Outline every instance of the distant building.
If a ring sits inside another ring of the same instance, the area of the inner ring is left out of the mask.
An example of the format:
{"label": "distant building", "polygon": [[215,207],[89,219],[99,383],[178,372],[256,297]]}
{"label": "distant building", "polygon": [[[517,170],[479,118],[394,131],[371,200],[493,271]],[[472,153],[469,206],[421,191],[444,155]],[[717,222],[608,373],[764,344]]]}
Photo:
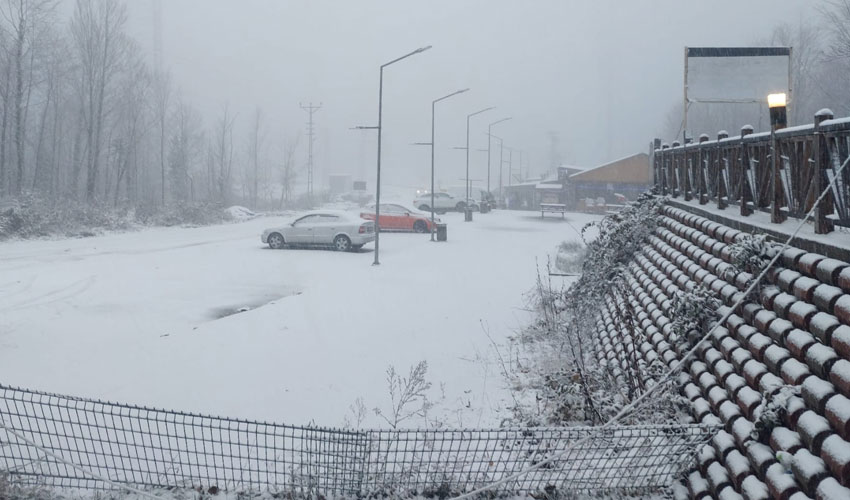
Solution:
{"label": "distant building", "polygon": [[646,153],[639,153],[585,171],[574,173],[569,176],[569,183],[574,199],[596,198],[603,198],[610,203],[617,201],[616,194],[621,194],[631,201],[650,188],[652,181],[649,157]]}
{"label": "distant building", "polygon": [[328,175],[328,184],[331,195],[337,195],[352,190],[352,176],[349,174],[332,174],[334,173]]}

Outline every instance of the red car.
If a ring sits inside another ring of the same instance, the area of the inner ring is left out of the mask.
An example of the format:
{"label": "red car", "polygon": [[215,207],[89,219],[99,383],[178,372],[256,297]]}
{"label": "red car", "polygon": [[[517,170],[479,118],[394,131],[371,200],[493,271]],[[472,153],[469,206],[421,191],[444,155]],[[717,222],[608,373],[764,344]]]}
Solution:
{"label": "red car", "polygon": [[[378,223],[381,231],[401,231],[422,233],[426,233],[432,230],[431,226],[430,215],[425,213],[399,204],[391,203],[386,204],[382,203],[380,207],[380,219]],[[376,217],[375,212],[375,204],[365,206],[364,212],[360,213],[361,218],[374,221]],[[435,223],[440,223],[439,219],[435,218]]]}

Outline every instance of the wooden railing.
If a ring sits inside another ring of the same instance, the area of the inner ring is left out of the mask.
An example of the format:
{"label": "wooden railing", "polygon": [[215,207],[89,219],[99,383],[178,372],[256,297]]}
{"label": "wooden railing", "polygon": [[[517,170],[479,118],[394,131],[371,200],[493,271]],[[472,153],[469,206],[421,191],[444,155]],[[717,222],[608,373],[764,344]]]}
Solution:
{"label": "wooden railing", "polygon": [[[751,126],[742,127],[740,135],[731,138],[726,131],[719,132],[715,140],[704,134],[697,141],[685,145],[675,142],[670,146],[655,140],[653,163],[655,188],[658,193],[703,204],[714,204],[721,210],[734,205],[742,216],[747,216],[758,210],[771,213],[771,222],[780,223],[788,217],[802,218],[812,209],[816,200],[824,189],[832,185],[814,213],[815,233],[828,233],[837,225],[850,227],[850,167],[840,170],[850,154],[850,118],[834,119],[832,112],[825,109],[817,113],[813,124],[777,130],[775,136],[769,132],[755,134]],[[773,161],[773,150],[778,151],[777,162]]]}

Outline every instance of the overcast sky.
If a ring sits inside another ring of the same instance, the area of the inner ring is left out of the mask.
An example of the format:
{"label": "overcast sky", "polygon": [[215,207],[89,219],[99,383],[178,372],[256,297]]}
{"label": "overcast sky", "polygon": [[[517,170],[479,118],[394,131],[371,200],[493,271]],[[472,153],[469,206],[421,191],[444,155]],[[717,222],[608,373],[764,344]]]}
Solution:
{"label": "overcast sky", "polygon": [[[458,184],[464,169],[464,151],[451,148],[465,145],[466,114],[491,105],[498,108],[472,119],[471,177],[486,181],[486,129],[489,122],[512,115],[512,120],[493,128],[515,152],[513,166],[519,165],[520,148],[533,174],[546,170],[550,162],[550,133],[556,134],[564,162],[590,166],[645,150],[651,138],[661,132],[667,111],[682,95],[683,46],[743,46],[765,36],[774,25],[813,16],[818,0],[447,0],[163,0],[163,59],[186,98],[210,118],[226,104],[239,113],[238,134],[245,136],[253,109],[261,107],[270,123],[272,152],[286,139],[305,129],[306,116],[298,102],[323,103],[317,118],[317,166],[323,172],[362,173],[373,187],[376,140],[374,131],[351,131],[350,127],[377,123],[379,65],[419,47],[433,44],[433,49],[387,68],[384,81],[384,170],[387,183],[417,187],[426,185],[430,164],[429,148],[409,144],[430,139],[430,101],[457,89],[471,87],[472,91],[437,105],[437,176],[443,185]],[[132,34],[150,51],[154,44],[153,0],[129,1]],[[493,185],[498,183],[498,147],[493,144]]]}

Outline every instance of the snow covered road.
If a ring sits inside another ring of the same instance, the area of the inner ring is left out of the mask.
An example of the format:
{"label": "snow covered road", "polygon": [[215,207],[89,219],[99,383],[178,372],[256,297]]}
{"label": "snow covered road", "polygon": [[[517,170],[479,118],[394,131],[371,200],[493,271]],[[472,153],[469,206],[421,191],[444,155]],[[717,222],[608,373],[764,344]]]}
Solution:
{"label": "snow covered road", "polygon": [[490,337],[500,345],[527,321],[523,294],[534,286],[538,261],[542,267],[561,241],[579,239],[576,230],[594,217],[576,214],[543,220],[532,212],[499,212],[476,216],[474,223],[463,223],[461,214],[448,214],[449,242],[436,244],[419,234],[382,234],[381,266],[373,267],[373,244],[354,255],[321,250],[268,250],[258,241],[261,229],[281,222],[275,218],[260,218],[244,223],[198,228],[162,228],[82,239],[0,243],[0,383],[49,391],[196,412],[298,424],[341,425],[358,397],[369,410],[364,426],[382,425],[371,409],[390,405],[385,376],[390,364],[403,374],[421,360],[429,361],[430,398],[441,402],[429,417],[453,426],[497,425],[506,414],[507,394]]}

